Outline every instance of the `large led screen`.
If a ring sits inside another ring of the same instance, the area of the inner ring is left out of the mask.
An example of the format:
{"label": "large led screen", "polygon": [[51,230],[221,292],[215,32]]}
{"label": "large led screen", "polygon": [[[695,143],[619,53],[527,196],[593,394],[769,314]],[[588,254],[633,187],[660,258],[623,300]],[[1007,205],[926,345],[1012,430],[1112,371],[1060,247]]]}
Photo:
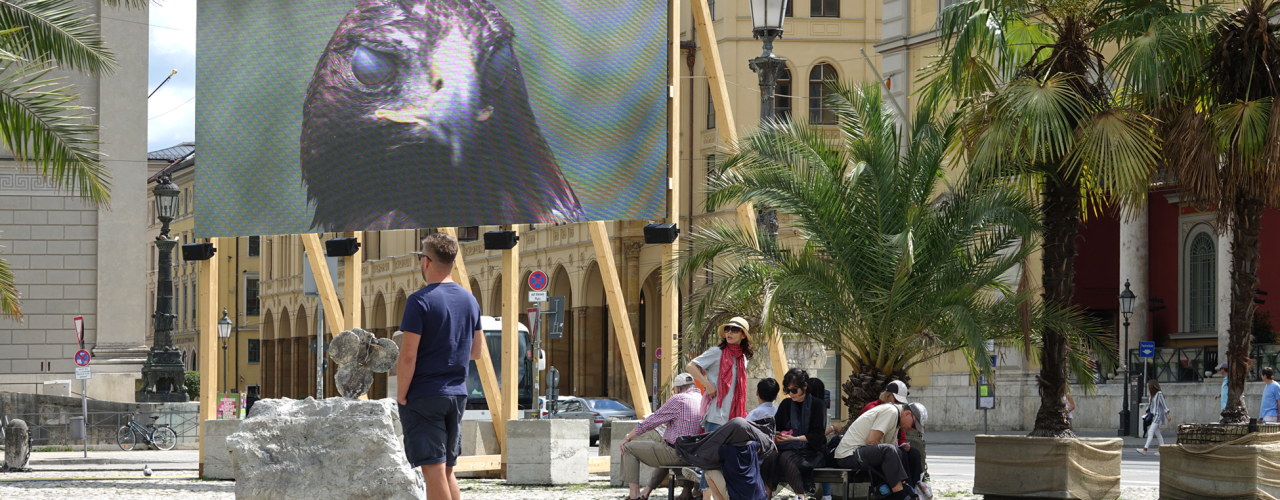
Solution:
{"label": "large led screen", "polygon": [[667,34],[666,2],[650,0],[206,0],[198,4],[197,155],[198,237],[595,220],[661,218],[665,210]]}

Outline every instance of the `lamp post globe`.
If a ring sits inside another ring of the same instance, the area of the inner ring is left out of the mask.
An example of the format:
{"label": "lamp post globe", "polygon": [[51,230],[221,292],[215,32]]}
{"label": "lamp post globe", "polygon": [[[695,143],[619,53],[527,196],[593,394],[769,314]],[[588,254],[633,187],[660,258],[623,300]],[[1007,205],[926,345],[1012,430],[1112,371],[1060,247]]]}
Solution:
{"label": "lamp post globe", "polygon": [[786,9],[789,0],[751,0],[750,6],[752,15],[754,37],[763,41],[763,54],[749,61],[749,68],[757,73],[761,92],[761,123],[774,118],[776,109],[775,94],[777,75],[780,69],[785,68],[785,60],[773,54],[773,40],[782,36]]}
{"label": "lamp post globe", "polygon": [[227,385],[226,380],[227,370],[226,366],[227,358],[227,340],[230,336],[233,324],[228,317],[228,311],[224,308],[222,316],[217,324],[218,336],[222,339],[223,361],[223,390],[227,392]]}
{"label": "lamp post globe", "polygon": [[160,235],[154,240],[158,251],[156,296],[156,308],[153,314],[154,343],[148,352],[147,358],[142,369],[142,387],[135,394],[136,402],[185,402],[189,400],[185,385],[185,367],[181,353],[174,344],[172,331],[174,320],[173,308],[172,251],[178,242],[169,236],[169,225],[177,215],[177,207],[180,190],[167,175],[161,175],[153,191],[156,217],[161,223]]}
{"label": "lamp post globe", "polygon": [[1123,317],[1124,337],[1124,346],[1121,357],[1121,362],[1123,378],[1123,405],[1119,415],[1120,419],[1119,436],[1131,436],[1130,420],[1131,416],[1131,403],[1129,393],[1131,374],[1129,367],[1129,338],[1128,331],[1130,324],[1129,320],[1137,297],[1130,289],[1130,282],[1126,280],[1124,288],[1119,295],[1120,311]]}

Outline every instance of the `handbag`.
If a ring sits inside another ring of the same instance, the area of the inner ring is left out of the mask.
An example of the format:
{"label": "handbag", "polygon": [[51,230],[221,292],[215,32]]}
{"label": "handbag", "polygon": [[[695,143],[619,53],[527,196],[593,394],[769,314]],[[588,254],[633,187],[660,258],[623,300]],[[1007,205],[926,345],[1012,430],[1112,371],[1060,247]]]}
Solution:
{"label": "handbag", "polygon": [[1154,414],[1148,411],[1143,418],[1143,424],[1144,428],[1150,428],[1154,420]]}

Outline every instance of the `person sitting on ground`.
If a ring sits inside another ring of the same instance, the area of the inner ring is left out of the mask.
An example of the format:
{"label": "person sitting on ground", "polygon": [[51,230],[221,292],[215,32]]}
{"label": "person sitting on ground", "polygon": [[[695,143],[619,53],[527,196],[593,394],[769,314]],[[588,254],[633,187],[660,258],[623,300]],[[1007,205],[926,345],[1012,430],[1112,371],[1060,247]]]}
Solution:
{"label": "person sitting on ground", "polygon": [[797,500],[802,500],[813,485],[812,470],[824,465],[826,450],[826,440],[824,434],[826,423],[825,401],[818,394],[809,394],[809,377],[807,371],[800,369],[791,369],[784,375],[783,386],[788,398],[782,401],[775,416],[778,432],[773,436],[779,450],[779,457],[772,464],[766,463],[765,471],[766,484],[770,491],[776,491],[777,483],[784,482],[790,486]]}
{"label": "person sitting on ground", "polygon": [[907,460],[905,452],[893,443],[900,429],[920,429],[914,414],[923,412],[922,408],[912,408],[919,405],[881,404],[862,414],[851,424],[834,453],[837,467],[858,471],[878,470],[892,493],[881,498],[888,500],[914,500],[918,498],[911,490],[910,476],[904,464]]}
{"label": "person sitting on ground", "polygon": [[745,416],[748,421],[757,421],[766,418],[773,418],[777,410],[773,403],[776,399],[779,391],[779,386],[776,380],[772,378],[765,378],[758,381],[756,394],[759,401],[759,405]]}
{"label": "person sitting on ground", "polygon": [[[631,432],[627,433],[619,448],[622,453],[622,477],[630,485],[628,500],[645,499],[666,477],[666,471],[658,467],[666,465],[686,465],[685,461],[678,457],[673,447],[678,437],[702,434],[702,396],[694,384],[694,378],[686,372],[675,376],[672,383],[674,395],[655,412],[647,417]],[[631,442],[637,437],[662,425],[666,425],[662,442],[641,441]],[[641,488],[639,484],[639,462],[655,468],[646,486]],[[680,498],[687,500],[693,498],[693,482],[681,481],[683,488]]]}

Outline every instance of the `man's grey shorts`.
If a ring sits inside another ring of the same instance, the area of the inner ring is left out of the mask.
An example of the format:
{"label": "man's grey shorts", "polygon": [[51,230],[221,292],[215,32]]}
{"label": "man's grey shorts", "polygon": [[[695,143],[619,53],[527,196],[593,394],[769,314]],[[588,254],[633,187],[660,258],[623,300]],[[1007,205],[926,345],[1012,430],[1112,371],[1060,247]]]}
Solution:
{"label": "man's grey shorts", "polygon": [[404,435],[404,445],[407,459],[413,467],[444,463],[450,467],[454,467],[461,452],[461,442],[460,425],[466,405],[467,396],[439,396],[409,399],[407,405],[398,405],[399,413]]}

